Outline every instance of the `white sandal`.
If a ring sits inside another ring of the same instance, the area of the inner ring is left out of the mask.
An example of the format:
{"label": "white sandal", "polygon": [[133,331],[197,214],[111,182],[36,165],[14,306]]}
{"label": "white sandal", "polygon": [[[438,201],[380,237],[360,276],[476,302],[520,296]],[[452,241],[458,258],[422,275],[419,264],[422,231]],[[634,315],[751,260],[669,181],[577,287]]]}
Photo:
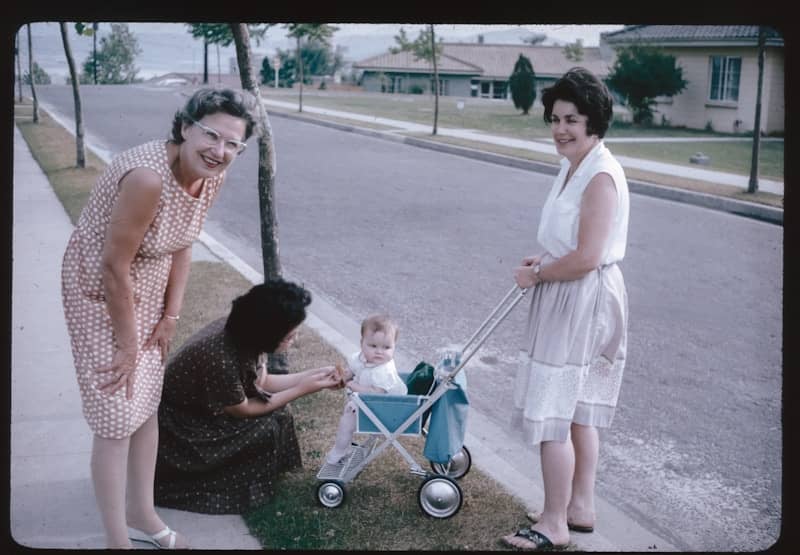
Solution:
{"label": "white sandal", "polygon": [[[167,526],[162,530],[156,534],[150,535],[138,529],[129,526],[128,531],[129,539],[136,541],[145,542],[153,545],[160,549],[176,549],[177,533]],[[158,541],[166,537],[170,537],[166,545]]]}

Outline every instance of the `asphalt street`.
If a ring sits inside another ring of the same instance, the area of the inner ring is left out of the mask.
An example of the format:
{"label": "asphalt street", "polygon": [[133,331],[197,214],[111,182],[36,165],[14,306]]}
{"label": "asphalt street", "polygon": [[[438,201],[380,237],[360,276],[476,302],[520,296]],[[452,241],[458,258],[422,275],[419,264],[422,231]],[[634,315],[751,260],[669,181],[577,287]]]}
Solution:
{"label": "asphalt street", "polygon": [[[628,367],[615,426],[603,434],[597,492],[617,510],[680,550],[764,549],[778,536],[781,507],[781,310],[783,241],[781,227],[728,214],[641,195],[632,195],[629,252],[622,267],[631,299],[631,319]],[[510,271],[521,256],[535,252],[536,218],[553,177],[282,118],[272,118],[278,156],[278,203],[282,262],[288,275],[306,283],[324,303],[322,311],[348,337],[362,314],[386,308],[401,321],[403,350],[408,361],[433,358],[437,349],[462,343],[510,286]],[[165,136],[171,114],[184,101],[180,91],[115,87],[99,90],[86,86],[85,124],[91,141],[110,154],[152,137]],[[504,429],[523,310],[517,308],[468,368],[473,409],[486,417],[485,440]],[[260,268],[253,148],[235,165],[205,230],[252,268]],[[496,447],[515,471],[531,477],[539,476],[534,457],[509,444]],[[44,87],[41,98],[69,115],[71,98],[55,87]]]}

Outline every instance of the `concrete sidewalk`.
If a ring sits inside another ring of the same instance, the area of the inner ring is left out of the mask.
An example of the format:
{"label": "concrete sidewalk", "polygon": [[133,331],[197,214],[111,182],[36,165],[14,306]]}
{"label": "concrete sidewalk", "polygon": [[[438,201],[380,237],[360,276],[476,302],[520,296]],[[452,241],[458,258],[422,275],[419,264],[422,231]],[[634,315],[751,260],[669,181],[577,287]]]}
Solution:
{"label": "concrete sidewalk", "polygon": [[[14,197],[12,327],[11,491],[10,508],[12,538],[22,546],[37,548],[103,548],[103,529],[93,494],[89,466],[92,436],[83,418],[60,296],[60,262],[73,226],[20,133],[14,128]],[[543,500],[536,453],[530,449],[519,449],[506,432],[472,409],[466,441],[474,458],[472,463],[516,495],[531,510],[540,508]],[[262,549],[238,515],[210,515],[158,508],[163,520],[189,538],[194,549]],[[674,546],[647,531],[616,508],[598,498],[597,531],[593,534],[573,535],[573,541],[581,550],[604,551],[675,551]],[[330,345],[346,354],[357,349],[358,323],[346,318],[323,296],[316,294],[306,324],[317,331]],[[261,274],[244,263],[226,247],[204,232],[195,247],[195,258],[225,261],[254,284],[262,280]],[[412,358],[402,352],[397,354],[398,363],[408,365]]]}
{"label": "concrete sidewalk", "polygon": [[[12,537],[19,545],[35,548],[103,548],[105,544],[103,528],[95,502],[89,469],[92,435],[83,417],[67,331],[62,310],[60,274],[62,257],[73,226],[45,176],[32,156],[19,130],[14,127],[14,216],[13,235],[11,445],[10,470],[10,528]],[[241,517],[237,515],[206,515],[168,509],[158,509],[165,522],[188,537],[193,547],[205,549],[261,549],[259,542],[250,535]],[[201,257],[204,249],[196,249]]]}

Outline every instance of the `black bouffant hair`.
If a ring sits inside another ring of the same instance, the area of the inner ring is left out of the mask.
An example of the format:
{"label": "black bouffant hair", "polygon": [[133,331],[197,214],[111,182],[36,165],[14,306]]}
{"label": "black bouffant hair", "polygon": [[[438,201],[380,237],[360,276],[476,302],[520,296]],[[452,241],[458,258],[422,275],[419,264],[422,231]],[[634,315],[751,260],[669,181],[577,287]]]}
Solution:
{"label": "black bouffant hair", "polygon": [[246,293],[235,299],[225,325],[226,331],[240,350],[251,355],[274,352],[281,342],[291,330],[303,322],[306,317],[306,308],[311,302],[311,293],[299,285],[275,277],[253,287]]}
{"label": "black bouffant hair", "polygon": [[608,88],[600,79],[587,69],[580,67],[574,67],[568,71],[550,87],[543,90],[542,95],[542,103],[544,107],[544,121],[549,124],[552,122],[552,114],[553,106],[556,100],[561,100],[573,103],[577,108],[580,114],[587,116],[587,134],[603,138],[609,127],[612,117],[613,98]]}

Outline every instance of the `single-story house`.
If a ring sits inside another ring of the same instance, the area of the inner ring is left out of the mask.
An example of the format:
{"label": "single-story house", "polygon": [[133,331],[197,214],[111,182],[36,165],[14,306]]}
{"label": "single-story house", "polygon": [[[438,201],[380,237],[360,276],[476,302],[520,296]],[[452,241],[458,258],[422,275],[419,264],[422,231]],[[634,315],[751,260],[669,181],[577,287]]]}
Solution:
{"label": "single-story house", "polygon": [[[547,87],[572,67],[579,65],[585,67],[604,79],[609,73],[609,62],[601,58],[599,47],[584,47],[582,57],[578,60],[566,58],[563,46],[534,46],[522,44],[442,43],[443,51],[437,62],[441,95],[446,96],[477,97],[503,99],[510,98],[508,81],[519,55],[524,55],[531,61],[536,77],[537,90]],[[412,52],[402,51],[395,54],[389,52],[355,63],[353,68],[362,71],[361,84],[363,89],[370,92],[381,92],[400,93],[419,92],[430,93],[433,89],[433,67],[429,61],[415,59]]]}
{"label": "single-story house", "polygon": [[[665,120],[671,125],[702,129],[708,127],[724,132],[752,132],[755,122],[758,76],[758,26],[738,25],[632,25],[618,31],[601,34],[599,48],[605,51],[635,44],[655,46],[674,56],[688,83],[684,91],[673,97],[657,98],[655,121]],[[761,109],[761,128],[763,133],[782,133],[784,129],[785,110],[784,87],[784,40],[775,29],[767,28],[766,33]]]}

